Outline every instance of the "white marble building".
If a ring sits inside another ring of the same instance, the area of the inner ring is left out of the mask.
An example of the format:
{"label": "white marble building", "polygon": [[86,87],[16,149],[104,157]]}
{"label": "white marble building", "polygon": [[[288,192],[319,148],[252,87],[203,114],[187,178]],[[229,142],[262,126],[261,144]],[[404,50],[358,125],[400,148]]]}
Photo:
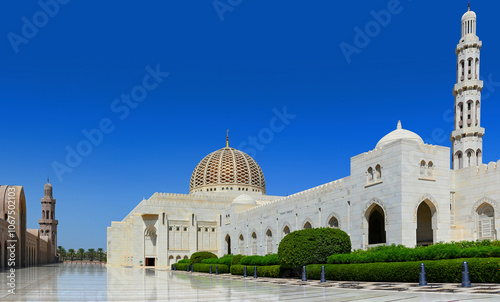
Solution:
{"label": "white marble building", "polygon": [[457,59],[457,83],[454,88],[455,104],[455,128],[451,135],[452,148],[426,144],[416,133],[403,129],[400,122],[395,130],[383,137],[372,150],[351,158],[350,176],[285,197],[267,195],[264,175],[260,167],[249,155],[228,146],[209,154],[196,167],[191,178],[189,194],[156,193],[147,200],[143,200],[120,222],[113,222],[108,229],[108,265],[167,265],[189,256],[196,251],[211,251],[221,256],[229,253],[246,255],[276,253],[280,240],[291,231],[313,227],[335,227],[346,231],[351,237],[353,248],[358,249],[383,244],[426,245],[442,241],[488,239],[496,239],[499,230],[500,174],[499,163],[482,164],[482,138],[485,132],[481,125],[481,91],[484,83],[479,80],[480,52],[482,44],[476,33],[476,14],[469,10],[462,18],[462,36],[456,49]]}

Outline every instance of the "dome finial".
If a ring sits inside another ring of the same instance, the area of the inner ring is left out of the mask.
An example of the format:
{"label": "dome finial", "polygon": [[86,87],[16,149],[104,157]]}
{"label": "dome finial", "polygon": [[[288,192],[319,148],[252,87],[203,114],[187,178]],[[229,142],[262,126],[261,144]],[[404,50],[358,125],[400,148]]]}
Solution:
{"label": "dome finial", "polygon": [[400,120],[399,120],[397,125],[397,129],[402,129],[402,125]]}
{"label": "dome finial", "polygon": [[470,11],[470,0],[468,2],[468,11]]}
{"label": "dome finial", "polygon": [[229,148],[229,138],[228,133],[229,135],[229,130],[227,130],[226,144],[226,148]]}

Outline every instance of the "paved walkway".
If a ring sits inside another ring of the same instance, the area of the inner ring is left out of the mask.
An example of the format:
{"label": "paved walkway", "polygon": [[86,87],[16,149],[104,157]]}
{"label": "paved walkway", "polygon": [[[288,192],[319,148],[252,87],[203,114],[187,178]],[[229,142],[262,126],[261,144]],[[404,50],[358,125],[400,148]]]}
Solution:
{"label": "paved walkway", "polygon": [[[324,286],[315,281],[304,283],[297,280],[287,279],[242,278],[237,276],[225,275],[216,276],[197,273],[175,272],[163,270],[117,267],[108,268],[100,264],[87,264],[71,263],[69,264],[57,264],[16,270],[16,295],[8,294],[7,277],[8,271],[0,272],[0,300],[5,301],[164,301],[327,301],[494,301],[500,301],[500,294],[481,294],[426,292],[386,290],[382,284],[365,283],[361,284],[331,282]],[[366,290],[343,288],[341,284],[352,284],[348,286],[368,288],[370,285],[382,290]]]}

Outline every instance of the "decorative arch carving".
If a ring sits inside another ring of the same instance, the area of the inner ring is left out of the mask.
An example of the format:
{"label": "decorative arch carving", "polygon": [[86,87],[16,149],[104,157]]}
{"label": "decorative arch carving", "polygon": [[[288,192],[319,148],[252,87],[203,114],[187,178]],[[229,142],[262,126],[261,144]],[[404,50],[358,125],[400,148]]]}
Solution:
{"label": "decorative arch carving", "polygon": [[474,214],[476,214],[479,207],[485,203],[486,203],[492,206],[495,212],[495,217],[498,212],[498,206],[497,202],[492,199],[487,197],[484,197],[479,200],[473,205],[471,213]]}
{"label": "decorative arch carving", "polygon": [[310,218],[307,218],[302,222],[301,227],[303,229],[307,222],[308,223],[311,225],[311,228],[314,228],[314,226],[311,219]]}
{"label": "decorative arch carving", "polygon": [[373,207],[377,205],[381,207],[383,209],[384,213],[384,217],[385,225],[388,225],[388,219],[387,208],[383,202],[380,199],[376,198],[372,198],[365,206],[362,212],[362,218],[361,220],[364,224],[364,221],[368,219],[368,217],[367,212]]}
{"label": "decorative arch carving", "polygon": [[326,221],[326,225],[329,226],[329,221],[334,217],[335,217],[338,223],[338,228],[341,229],[341,221],[339,217],[340,217],[336,212],[332,212],[328,217]]}
{"label": "decorative arch carving", "polygon": [[[439,212],[439,208],[437,203],[433,197],[429,194],[425,194],[416,201],[414,208],[414,221],[416,224],[417,220],[417,214],[418,208],[423,201],[424,203],[427,199],[430,203],[431,204],[428,204],[431,209],[431,211],[433,210],[437,213]],[[439,222],[439,215],[435,217],[437,217],[437,222]]]}

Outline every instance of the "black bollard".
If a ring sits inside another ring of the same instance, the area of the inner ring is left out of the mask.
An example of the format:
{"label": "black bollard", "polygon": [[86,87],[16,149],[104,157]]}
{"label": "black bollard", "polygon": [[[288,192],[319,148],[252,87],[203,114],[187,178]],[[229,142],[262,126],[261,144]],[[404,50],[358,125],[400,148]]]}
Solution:
{"label": "black bollard", "polygon": [[214,274],[218,275],[219,274],[218,265],[216,265],[216,273]]}
{"label": "black bollard", "polygon": [[419,285],[420,286],[425,286],[427,285],[426,278],[425,266],[424,263],[421,263],[420,268]]}
{"label": "black bollard", "polygon": [[190,265],[187,265],[187,272],[190,272]]}
{"label": "black bollard", "polygon": [[194,263],[191,267],[191,272],[194,272]]}
{"label": "black bollard", "polygon": [[174,264],[174,271],[176,271],[176,264]]}
{"label": "black bollard", "polygon": [[244,274],[243,275],[245,279],[247,276],[247,266],[244,266]]}
{"label": "black bollard", "polygon": [[209,275],[210,274],[212,274],[212,265],[210,265]]}
{"label": "black bollard", "polygon": [[322,266],[321,271],[321,281],[322,283],[326,282],[325,271],[325,266]]}
{"label": "black bollard", "polygon": [[469,272],[468,263],[464,261],[463,263],[462,278],[462,287],[471,287],[471,284],[469,276]]}
{"label": "black bollard", "polygon": [[306,266],[303,266],[302,277],[302,281],[307,281],[306,272]]}
{"label": "black bollard", "polygon": [[254,278],[257,278],[257,266],[254,266]]}

